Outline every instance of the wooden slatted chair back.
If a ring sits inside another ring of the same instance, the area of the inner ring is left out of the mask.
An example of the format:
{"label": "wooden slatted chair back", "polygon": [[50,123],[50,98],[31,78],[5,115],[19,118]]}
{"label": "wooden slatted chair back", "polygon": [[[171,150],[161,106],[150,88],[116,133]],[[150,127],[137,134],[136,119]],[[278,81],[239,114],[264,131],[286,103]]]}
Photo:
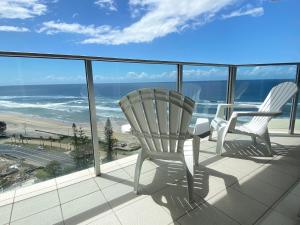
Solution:
{"label": "wooden slatted chair back", "polygon": [[[276,112],[281,111],[283,106],[297,93],[298,89],[296,84],[292,82],[284,82],[272,88],[268,95],[264,101],[259,108],[258,112]],[[262,128],[267,126],[268,122],[273,118],[271,117],[263,117],[255,116],[251,121],[251,123],[255,124],[257,126],[262,127]]]}
{"label": "wooden slatted chair back", "polygon": [[163,89],[154,89],[146,88],[131,92],[120,100],[119,104],[127,119],[131,126],[131,131],[139,140],[143,149],[152,152],[182,152],[184,142],[188,136],[188,130],[195,104],[193,100],[177,92]]}

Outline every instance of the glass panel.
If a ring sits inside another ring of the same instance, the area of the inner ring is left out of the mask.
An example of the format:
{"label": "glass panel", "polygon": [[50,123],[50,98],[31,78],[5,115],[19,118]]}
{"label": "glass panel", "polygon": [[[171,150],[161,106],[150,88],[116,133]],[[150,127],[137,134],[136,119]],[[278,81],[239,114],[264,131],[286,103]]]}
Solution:
{"label": "glass panel", "polygon": [[[296,66],[257,66],[255,67],[239,67],[237,71],[237,75],[235,91],[235,103],[244,103],[251,104],[259,106],[264,100],[272,88],[273,87],[283,82],[288,81],[295,81]],[[290,100],[283,108],[283,114],[280,116],[271,120],[269,124],[269,129],[272,131],[288,132],[291,104]],[[252,109],[246,109],[250,111]]]}
{"label": "glass panel", "polygon": [[294,133],[299,134],[300,134],[300,91],[298,94],[298,104],[296,118],[295,124],[295,128]]}
{"label": "glass panel", "polygon": [[100,62],[93,62],[94,83],[96,103],[96,108],[98,127],[98,132],[100,136],[100,152],[101,162],[104,163],[130,155],[135,154],[140,147],[139,143],[135,137],[122,129],[122,126],[128,124],[128,122],[125,117],[118,104],[120,98],[126,95],[130,92],[142,88],[164,88],[174,90],[176,90],[177,71],[175,66],[168,65],[148,64],[126,63]]}
{"label": "glass panel", "polygon": [[193,124],[197,117],[203,117],[212,119],[215,115],[217,108],[218,103],[226,103],[226,93],[227,87],[228,67],[219,67],[197,66],[184,66],[183,71],[183,93],[188,96],[192,98],[197,103],[193,117]]}
{"label": "glass panel", "polygon": [[91,143],[88,104],[84,65],[82,61],[11,58],[0,58],[0,148],[0,171],[1,175],[0,190],[5,190],[32,184],[93,166],[93,155]]}

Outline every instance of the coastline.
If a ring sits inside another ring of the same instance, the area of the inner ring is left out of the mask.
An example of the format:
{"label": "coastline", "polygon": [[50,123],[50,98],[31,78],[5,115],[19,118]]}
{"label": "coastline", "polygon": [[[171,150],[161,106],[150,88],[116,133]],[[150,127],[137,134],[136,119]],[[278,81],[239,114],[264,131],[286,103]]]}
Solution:
{"label": "coastline", "polygon": [[[72,126],[73,122],[76,124],[77,128],[81,127],[89,138],[91,135],[90,123],[81,123],[66,121],[58,120],[20,113],[14,112],[0,112],[0,121],[4,121],[7,125],[6,133],[10,136],[14,134],[19,135],[27,136],[35,138],[39,138],[42,136],[48,138],[53,135],[49,134],[51,133],[59,135],[72,136],[73,134]],[[121,142],[130,143],[138,141],[133,136],[127,133],[121,133],[121,125],[127,124],[125,120],[111,118],[110,117],[115,137]],[[101,121],[98,119],[97,123],[98,135],[101,141],[105,139],[104,130],[106,119],[104,119]]]}

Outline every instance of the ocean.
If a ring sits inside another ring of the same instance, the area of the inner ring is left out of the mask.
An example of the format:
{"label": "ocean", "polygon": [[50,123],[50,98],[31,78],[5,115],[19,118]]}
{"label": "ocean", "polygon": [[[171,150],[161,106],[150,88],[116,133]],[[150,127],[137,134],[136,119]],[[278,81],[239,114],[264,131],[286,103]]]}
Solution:
{"label": "ocean", "polygon": [[[87,94],[87,88],[85,84],[59,84],[55,85],[35,85],[13,86],[0,86],[0,112],[14,112],[65,121],[74,122],[89,122]],[[97,115],[98,119],[108,118],[124,120],[124,116],[118,105],[119,99],[131,91],[141,88],[149,87],[158,88],[176,89],[176,82],[155,82],[151,83],[121,83],[99,84],[94,84],[95,90]],[[207,117],[212,118],[217,110],[217,104],[226,102],[226,81],[187,81],[183,83],[183,90],[184,94],[192,98],[197,102],[194,117]],[[240,80],[236,81],[235,98],[236,103],[247,103],[259,105],[263,100],[273,86],[286,80]],[[284,107],[282,117],[289,118],[291,102]],[[299,107],[297,117],[300,118]]]}

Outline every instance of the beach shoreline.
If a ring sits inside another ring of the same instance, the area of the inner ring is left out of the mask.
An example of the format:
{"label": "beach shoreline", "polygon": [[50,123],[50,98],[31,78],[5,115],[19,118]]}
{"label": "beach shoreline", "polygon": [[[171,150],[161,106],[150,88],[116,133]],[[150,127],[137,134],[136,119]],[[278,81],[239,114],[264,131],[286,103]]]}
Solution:
{"label": "beach shoreline", "polygon": [[[18,135],[22,135],[26,137],[38,138],[42,137],[47,138],[56,134],[58,136],[62,135],[71,137],[73,134],[72,124],[75,123],[77,128],[82,128],[85,134],[89,137],[91,136],[90,122],[81,122],[79,123],[75,121],[74,122],[66,121],[59,120],[32,115],[25,114],[16,112],[0,112],[0,121],[4,121],[7,125],[7,128],[6,132],[7,136]],[[114,135],[120,142],[130,143],[138,141],[130,134],[121,132],[121,126],[127,123],[123,119],[110,118],[113,127]],[[105,117],[102,121],[98,120],[97,123],[98,136],[100,140],[105,140],[104,128],[106,120]]]}

